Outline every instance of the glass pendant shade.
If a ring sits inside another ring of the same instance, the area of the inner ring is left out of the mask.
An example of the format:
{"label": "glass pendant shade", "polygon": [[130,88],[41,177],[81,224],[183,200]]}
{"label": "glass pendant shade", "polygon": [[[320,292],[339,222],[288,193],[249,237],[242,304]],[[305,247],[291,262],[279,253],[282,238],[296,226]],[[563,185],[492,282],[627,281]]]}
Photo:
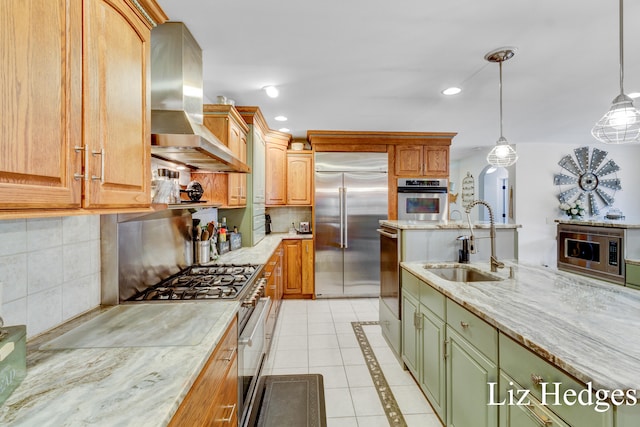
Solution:
{"label": "glass pendant shade", "polygon": [[592,130],[592,135],[598,140],[603,143],[610,144],[621,144],[640,141],[640,113],[633,105],[633,100],[625,94],[621,94],[613,100],[613,104],[609,111],[596,123]]}
{"label": "glass pendant shade", "polygon": [[487,156],[487,162],[491,165],[497,167],[507,167],[512,165],[516,163],[518,159],[518,155],[512,146],[508,144],[507,140],[503,137],[500,137],[496,144],[492,149]]}

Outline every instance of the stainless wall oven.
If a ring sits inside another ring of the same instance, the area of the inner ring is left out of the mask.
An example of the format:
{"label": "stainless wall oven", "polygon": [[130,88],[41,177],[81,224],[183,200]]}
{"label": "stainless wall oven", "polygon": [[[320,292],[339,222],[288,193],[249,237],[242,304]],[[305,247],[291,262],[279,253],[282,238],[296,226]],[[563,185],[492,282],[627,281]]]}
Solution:
{"label": "stainless wall oven", "polygon": [[431,179],[399,178],[397,187],[398,199],[398,220],[405,220],[428,221],[443,221],[448,219],[448,179]]}
{"label": "stainless wall oven", "polygon": [[569,224],[558,224],[557,238],[558,242],[558,270],[573,272],[622,284],[625,280],[624,251],[624,230],[619,228],[599,227]]}

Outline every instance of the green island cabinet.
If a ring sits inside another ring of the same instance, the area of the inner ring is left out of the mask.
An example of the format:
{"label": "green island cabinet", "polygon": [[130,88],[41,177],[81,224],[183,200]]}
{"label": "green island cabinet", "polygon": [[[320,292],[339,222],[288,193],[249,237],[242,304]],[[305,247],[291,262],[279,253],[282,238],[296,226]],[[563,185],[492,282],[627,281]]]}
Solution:
{"label": "green island cabinet", "polygon": [[[626,281],[625,285],[632,288],[639,289],[640,291],[640,265],[635,264],[627,262],[625,266],[625,272]],[[640,422],[637,423],[640,424]]]}
{"label": "green island cabinet", "polygon": [[[547,398],[547,405],[539,405],[536,409],[523,407],[522,409],[532,409],[527,415],[544,420],[555,418],[560,418],[567,424],[557,424],[578,427],[612,427],[614,408],[604,412],[596,412],[593,406],[585,406],[578,404],[571,405],[563,404],[562,398],[568,389],[579,393],[587,387],[583,384],[507,336],[501,333],[499,339],[500,368],[507,378],[511,378],[520,389],[530,390],[530,394],[538,403],[542,401],[542,383],[559,383],[559,402],[551,401],[551,394]],[[518,423],[505,424],[501,423],[501,427],[505,426],[520,427]],[[640,420],[638,420],[636,425],[640,425]]]}
{"label": "green island cabinet", "polygon": [[447,379],[446,383],[447,393],[447,425],[458,427],[496,427],[498,420],[498,407],[486,404],[490,401],[488,384],[498,382],[497,329],[454,302],[447,298],[446,303],[446,325],[447,342],[446,361]]}
{"label": "green island cabinet", "polygon": [[497,407],[488,405],[488,392],[487,381],[497,382],[497,330],[475,316],[405,270],[402,270],[402,357],[407,367],[417,381],[436,413],[446,426],[465,427],[497,427]]}
{"label": "green island cabinet", "polygon": [[429,400],[435,412],[442,420],[446,420],[445,409],[445,362],[444,358],[445,328],[444,316],[445,310],[445,297],[434,289],[421,283],[416,277],[402,269],[402,348],[402,358],[408,368]]}
{"label": "green island cabinet", "polygon": [[[541,382],[559,382],[561,395],[569,389],[579,392],[585,389],[585,385],[515,341],[468,310],[442,294],[403,268],[401,272],[402,294],[402,360],[414,377],[436,413],[447,427],[633,427],[640,427],[640,405],[612,407],[604,412],[598,412],[591,406],[542,403]],[[530,390],[526,405],[509,405],[509,395],[516,395],[518,390]],[[498,404],[488,406],[489,401]]]}

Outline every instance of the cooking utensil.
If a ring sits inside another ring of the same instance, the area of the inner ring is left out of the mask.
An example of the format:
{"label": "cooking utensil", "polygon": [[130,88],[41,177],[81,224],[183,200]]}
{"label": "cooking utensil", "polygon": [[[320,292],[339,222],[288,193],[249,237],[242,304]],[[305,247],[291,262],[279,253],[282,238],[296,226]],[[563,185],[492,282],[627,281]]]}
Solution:
{"label": "cooking utensil", "polygon": [[210,236],[209,232],[206,228],[202,233],[202,237],[201,240],[204,241],[208,241]]}

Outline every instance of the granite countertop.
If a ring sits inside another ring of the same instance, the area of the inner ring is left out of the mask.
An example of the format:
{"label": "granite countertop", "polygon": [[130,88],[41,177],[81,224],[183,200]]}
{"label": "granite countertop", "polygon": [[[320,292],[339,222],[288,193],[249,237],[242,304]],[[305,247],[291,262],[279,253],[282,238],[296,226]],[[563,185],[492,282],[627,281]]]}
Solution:
{"label": "granite countertop", "polygon": [[[397,220],[382,220],[378,222],[382,225],[397,229],[414,230],[460,229],[468,229],[469,227],[467,221],[447,221],[439,222],[419,221]],[[521,228],[522,226],[518,224],[510,224],[498,223],[494,225],[496,229],[510,229]],[[474,229],[490,229],[490,222],[473,222],[472,224]]]}
{"label": "granite countertop", "polygon": [[595,218],[591,219],[582,219],[578,220],[566,219],[556,219],[555,223],[566,224],[593,226],[615,228],[632,229],[636,229],[640,228],[640,219],[629,219],[611,220],[603,218]]}
{"label": "granite countertop", "polygon": [[[54,425],[75,426],[98,425],[163,426],[169,422],[237,312],[240,302],[201,301],[200,302],[124,304],[110,307],[104,306],[65,323],[47,333],[31,339],[27,344],[27,376],[0,409],[0,425],[32,426],[37,425]],[[244,263],[265,264],[283,239],[314,239],[312,234],[273,233],[266,236],[258,245],[228,252],[212,263]]]}
{"label": "granite countertop", "polygon": [[[584,383],[591,381],[596,388],[615,389],[640,389],[640,332],[637,326],[640,322],[640,291],[573,274],[516,262],[506,261],[506,268],[492,274],[499,274],[505,280],[492,282],[458,283],[444,280],[423,268],[424,262],[402,263],[402,266],[423,279],[448,297],[462,305],[520,343]],[[488,263],[471,264],[479,267],[484,271],[489,271]],[[515,279],[508,279],[510,266],[515,270]]]}
{"label": "granite countertop", "polygon": [[[202,302],[131,304],[100,308],[64,324],[48,333],[29,341],[27,355],[27,377],[0,408],[0,425],[21,426],[54,425],[59,426],[147,426],[154,427],[167,425],[237,312],[240,303],[219,301]],[[193,329],[195,318],[200,326]]]}
{"label": "granite countertop", "polygon": [[271,256],[282,240],[291,239],[313,239],[313,234],[279,233],[272,233],[265,236],[256,246],[250,247],[243,247],[237,250],[228,252],[222,255],[216,260],[203,265],[226,264],[232,263],[239,264],[251,263],[254,264],[266,264]]}

